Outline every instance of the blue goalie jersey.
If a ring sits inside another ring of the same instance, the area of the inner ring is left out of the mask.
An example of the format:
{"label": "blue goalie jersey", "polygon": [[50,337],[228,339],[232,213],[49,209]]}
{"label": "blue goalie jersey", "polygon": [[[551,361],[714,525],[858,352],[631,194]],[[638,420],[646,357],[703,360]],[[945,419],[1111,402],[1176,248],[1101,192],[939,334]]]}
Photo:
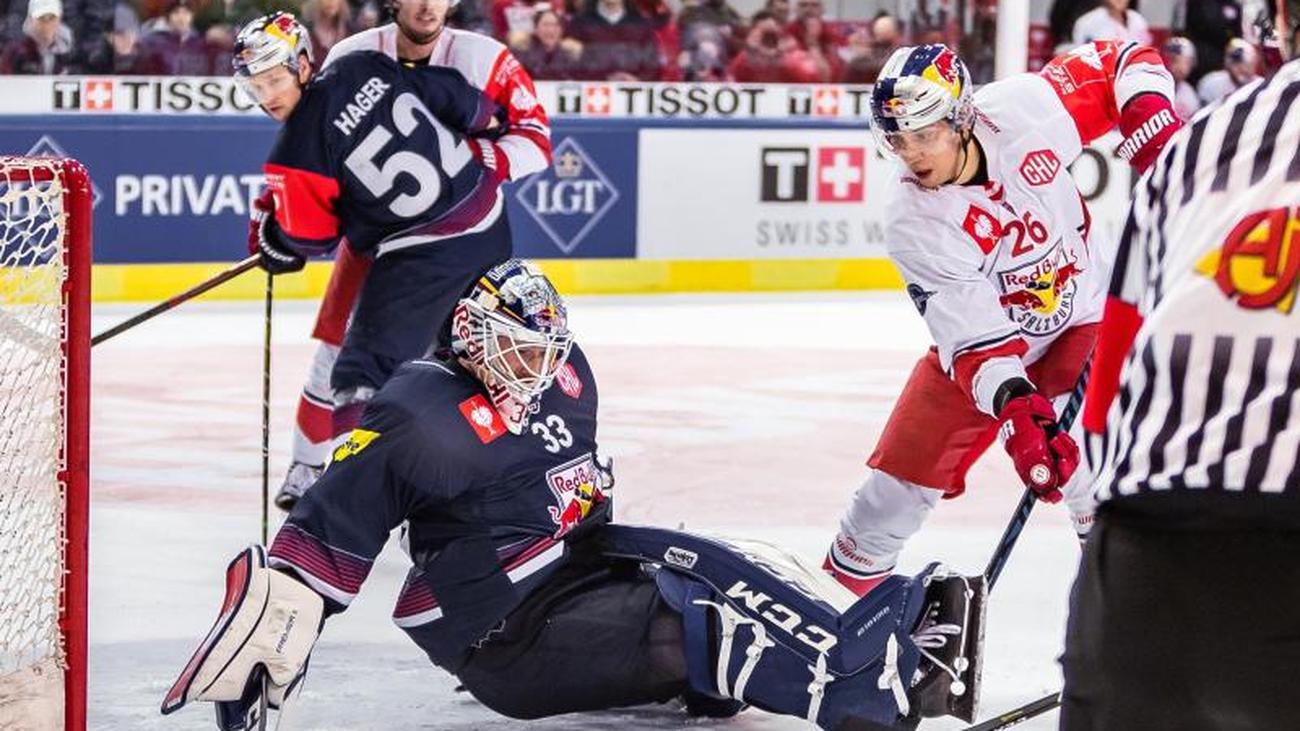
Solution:
{"label": "blue goalie jersey", "polygon": [[394,249],[465,232],[483,219],[499,204],[499,177],[476,158],[481,147],[466,137],[488,133],[499,107],[454,69],[422,66],[408,69],[387,56],[376,52],[351,53],[332,64],[305,87],[302,99],[284,124],[264,167],[267,183],[275,198],[277,231],[295,251],[307,256],[329,253],[344,236],[357,253],[371,253],[383,243]]}
{"label": "blue goalie jersey", "polygon": [[521,435],[509,432],[476,378],[455,362],[414,361],[401,367],[368,407],[360,425],[335,453],[332,464],[301,500],[275,538],[270,553],[273,566],[293,571],[325,598],[330,611],[342,611],[355,596],[392,530],[406,521],[405,544],[413,564],[394,610],[394,621],[406,630],[436,663],[455,673],[471,646],[498,626],[507,614],[560,567],[568,556],[567,543],[608,520],[607,472],[598,464],[596,439],[597,391],[593,374],[576,344]]}

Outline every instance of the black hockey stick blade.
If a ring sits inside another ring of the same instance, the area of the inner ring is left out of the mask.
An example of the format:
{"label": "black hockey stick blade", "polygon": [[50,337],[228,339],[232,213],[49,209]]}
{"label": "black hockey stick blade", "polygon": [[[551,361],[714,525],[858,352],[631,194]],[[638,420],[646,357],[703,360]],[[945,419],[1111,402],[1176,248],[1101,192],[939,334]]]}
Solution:
{"label": "black hockey stick blade", "polygon": [[91,346],[96,345],[159,315],[234,278],[258,265],[259,255],[252,255],[237,264],[192,288],[170,298],[92,337]]}
{"label": "black hockey stick blade", "polygon": [[999,731],[1016,725],[1053,709],[1061,704],[1061,693],[1057,691],[1018,708],[1003,713],[993,718],[978,724],[967,727],[964,731]]}

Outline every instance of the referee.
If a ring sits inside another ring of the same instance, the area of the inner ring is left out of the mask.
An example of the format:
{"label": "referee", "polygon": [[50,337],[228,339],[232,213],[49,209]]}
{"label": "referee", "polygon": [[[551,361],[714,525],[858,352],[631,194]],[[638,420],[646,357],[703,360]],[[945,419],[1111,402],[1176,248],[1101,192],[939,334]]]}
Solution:
{"label": "referee", "polygon": [[[1247,86],[1197,117],[1166,146],[1159,160],[1140,181],[1121,241],[1084,413],[1100,508],[1074,587],[1064,656],[1063,731],[1199,731],[1300,729],[1300,302],[1300,60],[1289,61],[1272,77]],[[1294,56],[1300,0],[1275,0],[1268,25],[1285,58]]]}

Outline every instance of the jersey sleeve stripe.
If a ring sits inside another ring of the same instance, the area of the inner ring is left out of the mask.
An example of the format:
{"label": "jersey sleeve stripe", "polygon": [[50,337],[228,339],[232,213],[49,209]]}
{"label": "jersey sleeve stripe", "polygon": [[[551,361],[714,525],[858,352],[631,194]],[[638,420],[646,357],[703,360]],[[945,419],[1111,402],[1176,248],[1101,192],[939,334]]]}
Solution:
{"label": "jersey sleeve stripe", "polygon": [[1231,168],[1230,162],[1236,157],[1240,135],[1260,93],[1267,85],[1261,82],[1249,94],[1245,100],[1235,106],[1221,145],[1216,166],[1216,172],[1210,190],[1214,192],[1227,190]]}
{"label": "jersey sleeve stripe", "polygon": [[510,179],[516,179],[546,169],[550,163],[549,145],[545,150],[540,149],[537,141],[524,134],[504,136],[497,141],[497,145],[508,162]]}
{"label": "jersey sleeve stripe", "polygon": [[1296,98],[1300,93],[1300,82],[1292,82],[1283,90],[1277,104],[1269,118],[1258,149],[1253,162],[1250,184],[1255,185],[1263,178],[1271,165],[1275,149],[1276,138],[1284,122],[1288,116]]}

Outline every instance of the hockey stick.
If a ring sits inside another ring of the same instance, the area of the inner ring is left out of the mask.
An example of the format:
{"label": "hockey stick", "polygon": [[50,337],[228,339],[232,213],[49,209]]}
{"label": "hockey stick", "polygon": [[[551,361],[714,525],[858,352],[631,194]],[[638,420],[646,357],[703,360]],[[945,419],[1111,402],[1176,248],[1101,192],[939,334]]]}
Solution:
{"label": "hockey stick", "polygon": [[[1011,552],[1025,526],[1037,499],[1032,490],[1026,488],[984,572],[990,591],[1003,569]],[[1059,706],[1062,694],[1058,691],[969,728],[965,731],[995,731],[1011,727]],[[1068,432],[1082,407],[1092,361],[1090,357],[1085,360],[1083,368],[1069,399],[1058,419],[1056,427],[1058,432]]]}
{"label": "hockey stick", "polygon": [[261,449],[261,486],[262,490],[261,541],[263,545],[267,545],[269,528],[269,455],[271,360],[271,346],[273,302],[273,275],[267,271],[265,294],[264,327],[262,374]]}
{"label": "hockey stick", "polygon": [[1058,691],[1017,708],[1003,713],[993,718],[978,724],[968,727],[963,731],[1000,731],[1028,720],[1057,707],[1061,701],[1061,695]]}
{"label": "hockey stick", "polygon": [[259,255],[252,255],[232,267],[188,290],[179,294],[112,327],[107,330],[92,337],[91,344],[96,345],[159,315],[224,283],[257,266]]}
{"label": "hockey stick", "polygon": [[[1011,552],[1024,528],[1037,500],[1035,493],[1031,489],[1026,488],[985,569],[984,576],[991,591],[1003,569]],[[1082,406],[1084,393],[1087,385],[1091,359],[1088,358],[1071,394],[1056,423],[1057,433],[1068,433]]]}

